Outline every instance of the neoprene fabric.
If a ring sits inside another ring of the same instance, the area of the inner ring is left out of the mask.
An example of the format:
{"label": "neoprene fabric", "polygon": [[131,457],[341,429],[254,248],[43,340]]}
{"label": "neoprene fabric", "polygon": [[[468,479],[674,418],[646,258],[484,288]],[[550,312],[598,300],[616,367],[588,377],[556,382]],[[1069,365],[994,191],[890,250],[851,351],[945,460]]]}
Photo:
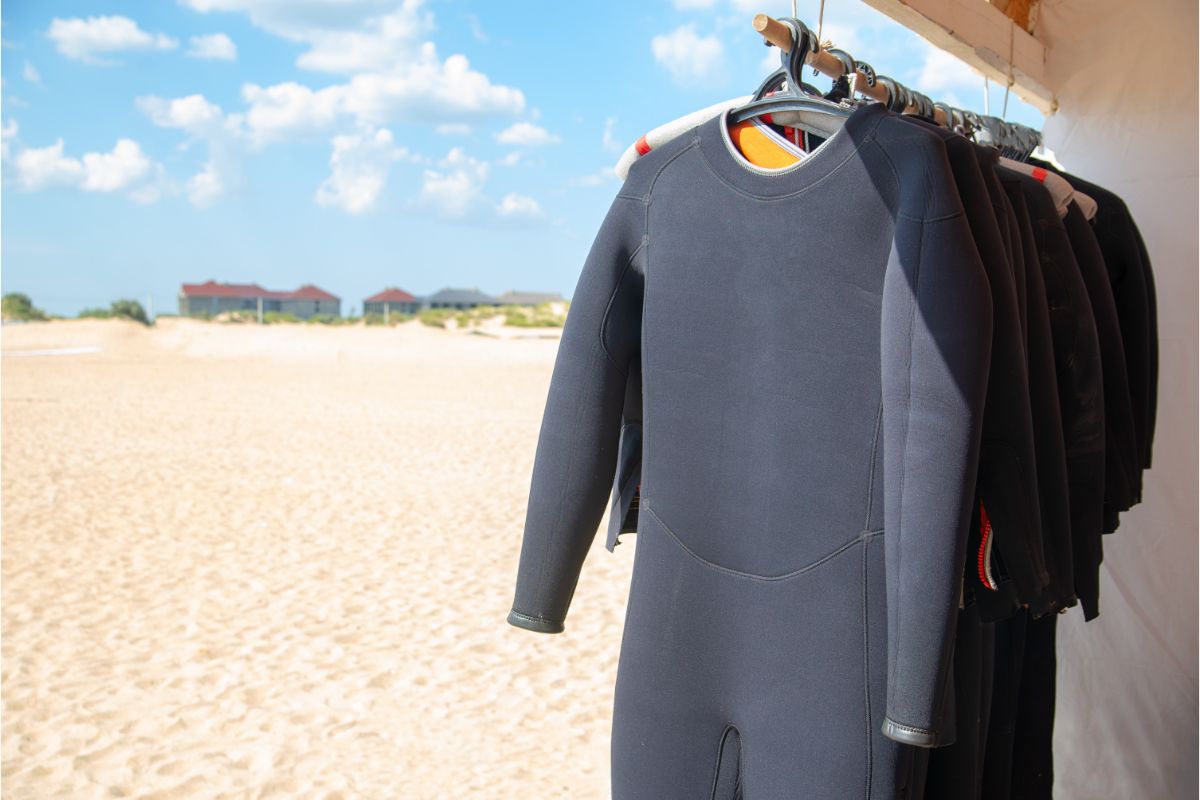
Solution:
{"label": "neoprene fabric", "polygon": [[1096,616],[1105,482],[1105,412],[1100,348],[1095,320],[1084,281],[1074,256],[1065,227],[1049,195],[1035,178],[999,167],[1000,172],[1014,176],[1025,194],[1036,249],[1044,281],[1051,323],[1066,460],[1071,521],[1071,550],[1064,560],[1072,565],[1073,588],[1088,618]]}
{"label": "neoprene fabric", "polygon": [[745,797],[844,796],[895,797],[911,778],[912,747],[952,742],[950,664],[978,457],[992,330],[992,297],[940,138],[872,105],[857,109],[840,131],[794,168],[764,174],[732,151],[720,116],[637,160],[601,227],[576,286],[553,373],[535,458],[511,623],[542,632],[562,632],[581,566],[602,516],[615,474],[629,369],[640,358],[644,399],[639,535],[617,680],[612,752],[613,798],[706,797],[723,782],[721,744],[736,729],[738,776]]}
{"label": "neoprene fabric", "polygon": [[[1021,176],[995,169],[996,175],[1008,198],[1015,232],[1014,261],[1020,261],[1025,277],[1031,404],[1034,426],[1036,465],[1042,509],[1043,553],[1052,576],[1049,599],[1061,607],[1069,607],[1077,602],[1073,580],[1072,557],[1072,526],[1068,472],[1053,331],[1041,256],[1038,250]],[[988,615],[994,621],[1002,616]]]}

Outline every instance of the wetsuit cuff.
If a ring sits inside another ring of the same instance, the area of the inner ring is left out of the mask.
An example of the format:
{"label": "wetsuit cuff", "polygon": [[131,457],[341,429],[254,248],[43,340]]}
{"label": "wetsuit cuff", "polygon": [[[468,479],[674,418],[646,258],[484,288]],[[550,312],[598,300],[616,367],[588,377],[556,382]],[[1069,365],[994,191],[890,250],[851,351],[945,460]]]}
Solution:
{"label": "wetsuit cuff", "polygon": [[564,622],[550,619],[527,615],[513,609],[508,614],[507,621],[514,626],[537,632],[553,634],[564,632]]}
{"label": "wetsuit cuff", "polygon": [[932,748],[937,746],[937,735],[933,732],[901,724],[885,717],[881,729],[882,733],[888,738],[902,743],[925,748]]}

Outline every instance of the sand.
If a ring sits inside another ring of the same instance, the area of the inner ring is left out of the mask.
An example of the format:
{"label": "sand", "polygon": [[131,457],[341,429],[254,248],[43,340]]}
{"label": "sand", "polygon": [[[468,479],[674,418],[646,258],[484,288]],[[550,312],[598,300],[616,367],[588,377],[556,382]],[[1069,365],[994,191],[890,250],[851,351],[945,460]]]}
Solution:
{"label": "sand", "polygon": [[509,331],[500,339],[405,324],[392,329],[229,325],[165,319],[152,329],[121,321],[62,321],[3,327],[2,394],[2,794],[8,798],[607,798],[612,692],[636,536],[610,555],[597,535],[562,636],[539,635],[507,625],[536,440],[557,344],[554,333]]}

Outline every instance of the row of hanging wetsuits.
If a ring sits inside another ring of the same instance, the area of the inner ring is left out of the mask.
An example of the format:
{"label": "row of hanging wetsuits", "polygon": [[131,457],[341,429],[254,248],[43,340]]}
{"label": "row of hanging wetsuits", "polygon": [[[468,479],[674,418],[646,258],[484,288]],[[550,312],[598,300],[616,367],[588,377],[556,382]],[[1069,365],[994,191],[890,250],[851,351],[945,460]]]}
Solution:
{"label": "row of hanging wetsuits", "polygon": [[1158,364],[1154,284],[1146,248],[1125,204],[1114,193],[1034,159],[1017,163],[956,133],[867,104],[825,141],[754,121],[759,133],[804,143],[791,166],[765,168],[745,157],[750,136],[722,110],[694,126],[640,140],[579,278],[554,367],[536,451],[510,624],[545,633],[560,633],[588,550],[606,508],[610,552],[623,532],[639,532],[617,676],[611,757],[613,798],[766,799],[788,797],[1027,798],[1051,797],[1056,620],[1073,605],[1096,617],[1103,538],[1142,497],[1143,473],[1151,464]]}

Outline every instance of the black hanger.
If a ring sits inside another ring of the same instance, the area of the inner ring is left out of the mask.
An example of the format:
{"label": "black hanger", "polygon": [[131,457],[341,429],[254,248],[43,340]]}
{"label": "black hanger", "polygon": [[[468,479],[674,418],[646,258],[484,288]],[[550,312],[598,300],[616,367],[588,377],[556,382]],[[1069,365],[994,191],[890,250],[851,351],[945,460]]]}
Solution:
{"label": "black hanger", "polygon": [[[827,137],[837,130],[854,109],[850,106],[828,100],[818,93],[809,93],[800,79],[806,56],[819,50],[818,38],[804,23],[792,16],[778,20],[791,28],[794,43],[791,49],[781,53],[781,67],[764,80],[750,101],[729,111],[729,120],[734,123],[769,113],[774,114],[791,111],[800,112],[803,116],[797,120],[787,122],[792,127],[797,127],[822,137]],[[781,88],[787,86],[771,95],[767,93]]]}

